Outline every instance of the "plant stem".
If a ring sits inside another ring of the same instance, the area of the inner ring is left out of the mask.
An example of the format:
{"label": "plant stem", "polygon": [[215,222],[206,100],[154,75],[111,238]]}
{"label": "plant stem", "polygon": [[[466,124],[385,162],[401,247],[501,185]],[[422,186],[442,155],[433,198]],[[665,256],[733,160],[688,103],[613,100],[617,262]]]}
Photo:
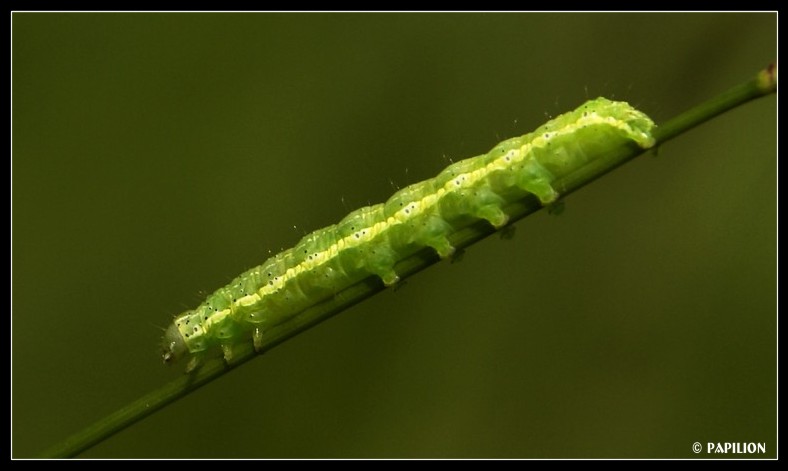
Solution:
{"label": "plant stem", "polygon": [[[107,416],[41,454],[45,457],[72,457],[88,449],[127,427],[271,348],[346,309],[383,290],[385,286],[374,275],[342,291],[332,298],[311,307],[291,320],[268,331],[261,352],[255,352],[251,344],[239,347],[231,365],[219,360],[206,363],[190,374],[184,375]],[[776,66],[772,65],[761,71],[755,78],[688,110],[658,127],[653,135],[659,145],[728,110],[752,100],[775,92],[777,80]],[[563,196],[567,195],[645,152],[634,144],[620,149],[555,182],[553,187]],[[487,222],[480,221],[453,234],[450,238],[452,245],[460,250],[496,232]],[[439,257],[431,250],[425,249],[396,265],[396,272],[404,279],[439,261]],[[527,197],[505,208],[512,223],[543,208],[535,197]]]}

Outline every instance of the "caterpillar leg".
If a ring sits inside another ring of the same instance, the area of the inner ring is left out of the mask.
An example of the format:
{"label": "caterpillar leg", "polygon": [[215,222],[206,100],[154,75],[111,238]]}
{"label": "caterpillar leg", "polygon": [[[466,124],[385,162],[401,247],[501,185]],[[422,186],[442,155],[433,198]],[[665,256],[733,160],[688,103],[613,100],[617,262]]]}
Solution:
{"label": "caterpillar leg", "polygon": [[400,279],[398,275],[392,269],[382,275],[378,273],[378,275],[382,280],[385,286],[389,287],[398,283]]}
{"label": "caterpillar leg", "polygon": [[233,352],[232,347],[231,345],[223,344],[221,347],[226,364],[230,365],[232,363],[233,357]]}
{"label": "caterpillar leg", "polygon": [[509,217],[502,209],[504,202],[501,196],[495,192],[489,184],[484,184],[476,187],[472,190],[473,197],[466,202],[460,202],[458,206],[463,207],[463,212],[467,212],[475,217],[483,219],[489,222],[494,228],[499,229],[508,223]]}
{"label": "caterpillar leg", "polygon": [[374,243],[362,250],[358,250],[352,254],[353,260],[348,259],[344,265],[362,269],[366,272],[377,276],[383,281],[384,285],[388,287],[397,283],[400,279],[398,275],[394,270],[394,266],[397,261],[398,255],[391,249],[391,245],[385,239]]}
{"label": "caterpillar leg", "polygon": [[560,195],[555,191],[551,185],[554,178],[552,174],[534,160],[525,163],[517,185],[524,190],[536,195],[539,199],[543,206],[545,206],[556,201]]}
{"label": "caterpillar leg", "polygon": [[522,188],[531,193],[532,193],[538,197],[543,206],[546,206],[552,203],[558,199],[559,195],[548,182],[535,181],[529,183]]}
{"label": "caterpillar leg", "polygon": [[263,336],[263,332],[261,327],[255,327],[253,331],[253,343],[255,351],[259,353],[262,348]]}
{"label": "caterpillar leg", "polygon": [[189,360],[186,366],[185,373],[189,374],[196,370],[202,363],[202,356],[198,354],[193,354]]}
{"label": "caterpillar leg", "polygon": [[487,205],[478,209],[476,214],[477,216],[486,220],[494,227],[498,230],[507,224],[509,220],[509,216],[502,211],[500,207],[493,205]]}
{"label": "caterpillar leg", "polygon": [[455,253],[456,249],[451,245],[446,237],[441,235],[437,235],[433,237],[426,241],[426,244],[434,249],[442,259],[447,259],[452,257]]}
{"label": "caterpillar leg", "polygon": [[451,257],[455,254],[455,249],[450,243],[445,235],[451,231],[451,227],[442,218],[434,216],[430,216],[423,221],[423,223],[413,228],[413,234],[412,239],[422,245],[433,248],[442,259],[446,259]]}

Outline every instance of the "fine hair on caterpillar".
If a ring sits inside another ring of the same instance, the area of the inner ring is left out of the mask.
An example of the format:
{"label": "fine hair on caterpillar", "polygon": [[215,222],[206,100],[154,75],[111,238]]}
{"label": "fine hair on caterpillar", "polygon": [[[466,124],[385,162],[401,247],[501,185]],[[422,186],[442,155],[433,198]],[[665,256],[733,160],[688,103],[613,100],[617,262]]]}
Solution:
{"label": "fine hair on caterpillar", "polygon": [[378,276],[386,286],[396,285],[400,279],[394,268],[397,263],[425,248],[431,248],[443,259],[449,258],[456,252],[450,241],[451,234],[483,219],[499,230],[509,222],[504,206],[533,194],[544,206],[552,206],[561,196],[552,185],[555,181],[623,146],[652,147],[654,123],[643,113],[623,102],[597,98],[551,120],[531,133],[502,141],[485,154],[451,163],[435,177],[400,189],[384,203],[363,207],[351,212],[338,223],[307,234],[292,248],[281,252],[235,278],[230,284],[217,290],[197,307],[176,317],[166,331],[162,343],[162,359],[167,363],[188,357],[187,372],[196,369],[208,356],[221,354],[230,363],[235,346],[251,341],[258,352],[262,348],[267,330],[297,317],[301,312],[370,276]]}

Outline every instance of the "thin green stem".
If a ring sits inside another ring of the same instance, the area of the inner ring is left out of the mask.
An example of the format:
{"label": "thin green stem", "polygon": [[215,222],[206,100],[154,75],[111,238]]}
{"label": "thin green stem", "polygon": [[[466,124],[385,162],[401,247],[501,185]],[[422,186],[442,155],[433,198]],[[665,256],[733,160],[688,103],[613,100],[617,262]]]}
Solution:
{"label": "thin green stem", "polygon": [[[384,286],[377,277],[370,277],[348,288],[322,303],[313,306],[291,320],[268,331],[261,351],[256,353],[250,344],[239,348],[231,365],[219,360],[207,363],[191,374],[182,376],[105,417],[64,441],[45,451],[43,457],[73,457],[105,439],[251,359],[336,314],[383,290]],[[770,66],[759,73],[753,80],[733,88],[681,114],[658,127],[655,133],[657,146],[726,111],[756,98],[776,92],[776,66]],[[633,144],[624,147],[555,182],[554,187],[564,197],[644,152]],[[485,222],[481,221],[453,234],[450,238],[452,245],[461,250],[494,233],[494,229]],[[434,251],[426,249],[398,263],[396,270],[401,278],[406,278],[439,261]],[[542,208],[536,197],[528,197],[504,209],[514,222]]]}

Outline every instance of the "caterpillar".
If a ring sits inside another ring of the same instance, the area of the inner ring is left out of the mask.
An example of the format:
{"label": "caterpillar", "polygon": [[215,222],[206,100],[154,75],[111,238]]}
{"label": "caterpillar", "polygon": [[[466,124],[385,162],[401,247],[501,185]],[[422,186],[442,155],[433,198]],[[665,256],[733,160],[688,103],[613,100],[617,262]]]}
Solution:
{"label": "caterpillar", "polygon": [[369,276],[378,276],[387,287],[400,281],[394,269],[395,264],[427,246],[434,249],[441,258],[450,258],[455,250],[448,240],[452,233],[481,219],[500,230],[509,220],[502,207],[529,194],[535,195],[543,206],[554,204],[560,196],[552,185],[555,180],[571,173],[620,146],[635,144],[645,150],[655,144],[652,134],[655,125],[649,117],[626,103],[599,97],[585,103],[573,111],[560,115],[530,133],[503,141],[487,153],[451,164],[434,178],[413,184],[396,192],[387,202],[361,208],[350,213],[338,223],[308,234],[295,245],[236,277],[230,284],[215,291],[196,308],[177,315],[165,332],[162,342],[162,358],[165,363],[189,357],[186,372],[194,371],[210,354],[222,355],[230,363],[234,347],[251,339],[256,350],[260,350],[267,330],[291,319],[302,311]]}

